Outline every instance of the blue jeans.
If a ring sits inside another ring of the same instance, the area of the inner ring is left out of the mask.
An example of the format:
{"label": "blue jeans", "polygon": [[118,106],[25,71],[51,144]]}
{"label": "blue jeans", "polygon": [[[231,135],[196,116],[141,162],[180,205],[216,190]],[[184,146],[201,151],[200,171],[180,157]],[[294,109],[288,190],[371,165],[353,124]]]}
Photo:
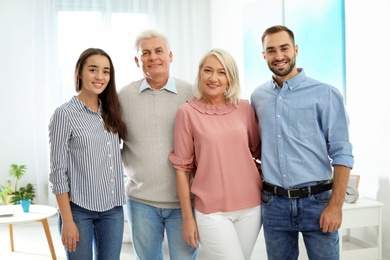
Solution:
{"label": "blue jeans", "polygon": [[172,260],[192,260],[197,258],[198,250],[185,242],[182,236],[182,217],[181,208],[169,209],[152,207],[146,204],[141,203],[128,199],[126,205],[129,223],[130,223],[130,233],[132,237],[133,248],[137,260],[164,260],[164,234],[166,231],[168,242],[170,258]]}
{"label": "blue jeans", "polygon": [[309,259],[322,260],[339,260],[339,238],[338,231],[323,233],[319,225],[320,216],[327,205],[329,201],[330,191],[329,191],[303,198],[295,199],[291,199],[274,195],[264,190],[262,197],[262,209],[263,227],[268,259],[271,260],[289,260],[298,259],[299,251],[299,245],[298,240],[300,231],[302,234]]}
{"label": "blue jeans", "polygon": [[[71,252],[65,251],[67,259],[72,260],[88,260],[92,259],[101,260],[119,260],[122,246],[123,238],[124,218],[122,205],[104,212],[100,212],[90,211],[79,206],[73,203],[70,203],[74,222],[77,226],[79,233],[79,241],[75,252]],[[61,234],[62,219],[59,213],[59,217],[58,226]]]}

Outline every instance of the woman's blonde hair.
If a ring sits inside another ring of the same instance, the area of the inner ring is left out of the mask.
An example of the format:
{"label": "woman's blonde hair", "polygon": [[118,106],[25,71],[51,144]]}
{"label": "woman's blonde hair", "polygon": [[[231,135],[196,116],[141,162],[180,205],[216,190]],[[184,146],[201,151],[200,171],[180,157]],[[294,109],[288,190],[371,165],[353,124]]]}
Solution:
{"label": "woman's blonde hair", "polygon": [[233,57],[227,51],[222,49],[217,48],[211,50],[205,54],[199,62],[198,73],[195,83],[194,90],[194,94],[197,99],[201,99],[203,97],[203,93],[200,76],[202,68],[207,57],[214,55],[222,64],[226,72],[228,82],[228,86],[225,91],[225,96],[229,101],[229,102],[235,106],[237,106],[239,102],[241,89],[240,85],[238,69],[237,65]]}

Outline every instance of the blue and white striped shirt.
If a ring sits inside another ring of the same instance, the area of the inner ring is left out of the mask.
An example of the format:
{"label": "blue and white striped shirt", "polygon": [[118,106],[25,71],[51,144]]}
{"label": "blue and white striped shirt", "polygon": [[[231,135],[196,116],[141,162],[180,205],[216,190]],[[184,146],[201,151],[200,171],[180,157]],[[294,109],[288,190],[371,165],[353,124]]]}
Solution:
{"label": "blue and white striped shirt", "polygon": [[122,162],[120,150],[120,141],[117,133],[108,132],[105,128],[100,108],[98,113],[91,110],[84,103],[74,96],[70,101],[56,109],[50,121],[49,127],[50,153],[50,164],[51,170],[49,179],[52,184],[52,194],[60,194],[69,192],[70,201],[88,210],[100,212],[109,210],[116,206],[121,206],[125,204],[124,185]]}

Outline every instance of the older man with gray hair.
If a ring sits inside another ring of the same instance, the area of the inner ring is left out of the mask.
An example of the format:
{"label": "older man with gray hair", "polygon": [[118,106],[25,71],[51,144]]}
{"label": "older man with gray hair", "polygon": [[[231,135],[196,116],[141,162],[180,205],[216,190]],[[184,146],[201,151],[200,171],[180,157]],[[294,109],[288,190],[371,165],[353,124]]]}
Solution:
{"label": "older man with gray hair", "polygon": [[182,213],[176,187],[175,170],[168,158],[169,152],[173,150],[173,140],[176,111],[180,106],[193,97],[192,85],[170,75],[170,64],[173,58],[167,37],[156,30],[150,29],[140,33],[136,39],[135,46],[136,52],[135,61],[137,66],[142,68],[144,77],[122,88],[118,94],[123,108],[123,119],[127,127],[128,134],[124,140],[123,153],[124,168],[128,178],[126,182],[127,210],[134,251],[137,259],[147,260],[152,259],[163,259],[164,235],[166,231],[169,246],[170,260],[197,259],[197,248],[187,245],[182,236]]}

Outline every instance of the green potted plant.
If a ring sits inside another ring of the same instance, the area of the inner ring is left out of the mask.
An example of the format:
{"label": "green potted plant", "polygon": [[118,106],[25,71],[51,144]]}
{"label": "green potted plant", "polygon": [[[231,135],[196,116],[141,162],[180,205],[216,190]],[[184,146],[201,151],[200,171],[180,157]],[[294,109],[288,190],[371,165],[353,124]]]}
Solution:
{"label": "green potted plant", "polygon": [[13,195],[10,200],[11,203],[16,204],[20,201],[23,200],[28,200],[32,201],[35,196],[35,190],[32,184],[30,183],[25,187],[20,187],[19,190],[15,190],[12,194]]}
{"label": "green potted plant", "polygon": [[29,204],[32,203],[33,199],[35,196],[35,190],[32,184],[28,183],[25,187],[20,187],[18,190],[18,181],[23,177],[26,172],[27,168],[26,165],[20,165],[12,164],[10,167],[9,174],[10,176],[15,178],[15,183],[14,190],[10,199],[10,203],[15,204],[22,204],[24,212],[28,212]]}
{"label": "green potted plant", "polygon": [[9,195],[10,195],[13,193],[11,184],[7,183],[9,184],[4,185],[0,185],[0,204],[7,204],[9,200],[8,201]]}

